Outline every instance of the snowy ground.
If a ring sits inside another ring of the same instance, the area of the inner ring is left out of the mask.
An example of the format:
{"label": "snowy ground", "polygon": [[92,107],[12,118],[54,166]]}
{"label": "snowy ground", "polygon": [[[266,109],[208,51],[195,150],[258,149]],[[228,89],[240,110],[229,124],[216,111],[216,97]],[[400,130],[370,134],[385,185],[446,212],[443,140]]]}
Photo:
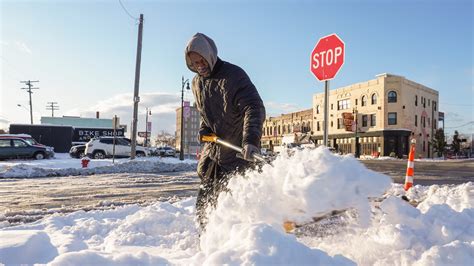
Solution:
{"label": "snowy ground", "polygon": [[188,171],[195,170],[196,166],[196,160],[187,160],[181,161],[176,158],[165,158],[155,157],[137,158],[133,161],[129,159],[116,159],[113,164],[112,159],[95,160],[91,160],[87,168],[82,168],[80,159],[71,158],[68,154],[56,154],[55,158],[43,160],[13,160],[0,162],[0,178],[28,178],[37,177],[60,176],[70,176],[98,174],[117,173],[156,173],[165,172]]}
{"label": "snowy ground", "polygon": [[[292,157],[280,157],[270,166],[265,166],[261,173],[249,172],[243,177],[234,177],[229,185],[232,193],[221,194],[219,204],[209,217],[208,229],[200,234],[195,222],[194,197],[174,201],[156,202],[147,206],[128,205],[106,210],[78,211],[67,214],[54,214],[34,223],[0,229],[0,262],[7,264],[32,263],[50,263],[54,265],[115,265],[119,264],[142,265],[176,264],[181,265],[238,265],[242,264],[271,265],[333,264],[342,265],[444,265],[449,264],[470,265],[474,259],[474,183],[470,182],[455,186],[416,186],[406,195],[419,203],[416,208],[399,198],[404,193],[400,185],[392,184],[389,177],[369,170],[351,156],[336,156],[322,148],[311,151],[307,150],[298,152]],[[342,217],[343,223],[327,231],[327,235],[312,237],[285,233],[282,226],[284,221],[294,221],[301,224],[329,211],[349,208],[358,214]],[[384,201],[376,203],[368,198],[379,198],[383,195]]]}

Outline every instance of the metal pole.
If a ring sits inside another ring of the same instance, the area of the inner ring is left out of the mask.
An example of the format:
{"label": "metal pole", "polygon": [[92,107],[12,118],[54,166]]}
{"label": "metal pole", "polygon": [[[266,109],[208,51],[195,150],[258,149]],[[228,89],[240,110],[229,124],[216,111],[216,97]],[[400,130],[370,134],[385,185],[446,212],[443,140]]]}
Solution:
{"label": "metal pole", "polygon": [[115,151],[116,141],[116,137],[117,117],[118,116],[114,115],[113,128],[113,163],[114,165],[115,155]]}
{"label": "metal pole", "polygon": [[143,146],[147,147],[148,141],[147,143],[148,137],[148,108],[146,108],[146,124],[145,128],[146,126],[145,133],[145,139],[144,143],[145,145]]}
{"label": "metal pole", "polygon": [[181,119],[180,138],[180,160],[184,160],[184,121],[184,117],[183,113],[184,109],[183,105],[184,99],[184,83],[185,85],[184,79],[184,75],[182,78],[182,82],[181,107]]}
{"label": "metal pole", "polygon": [[323,125],[324,129],[323,141],[323,145],[328,146],[328,122],[329,116],[328,112],[329,100],[329,82],[327,79],[325,82],[325,91],[324,110],[324,121]]}
{"label": "metal pole", "polygon": [[139,28],[137,46],[136,68],[135,73],[134,96],[133,100],[134,104],[133,116],[132,123],[131,149],[131,160],[135,159],[136,151],[136,144],[137,126],[137,122],[138,104],[140,100],[139,97],[139,92],[140,70],[141,59],[142,43],[143,21],[143,14],[140,14],[139,24]]}
{"label": "metal pole", "polygon": [[356,107],[355,112],[355,145],[355,157],[358,158],[360,157],[359,137],[358,136],[358,111]]}
{"label": "metal pole", "polygon": [[[435,125],[434,112],[434,102],[433,100],[431,105],[432,109],[431,124],[431,136],[430,134],[431,140],[433,140],[434,136],[434,128],[437,123],[437,120]],[[434,158],[432,141],[431,141],[428,142],[429,146],[429,151],[431,155],[431,158]]]}

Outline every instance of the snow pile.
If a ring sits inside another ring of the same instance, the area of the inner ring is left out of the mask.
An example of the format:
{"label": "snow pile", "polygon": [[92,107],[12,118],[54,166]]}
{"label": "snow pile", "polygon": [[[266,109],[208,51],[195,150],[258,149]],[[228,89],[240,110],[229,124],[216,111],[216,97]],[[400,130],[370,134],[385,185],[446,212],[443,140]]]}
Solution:
{"label": "snow pile", "polygon": [[56,159],[37,161],[20,161],[1,163],[0,174],[0,178],[29,178],[40,177],[63,176],[69,176],[116,173],[157,173],[164,172],[187,171],[195,170],[197,161],[191,160],[180,161],[175,158],[164,158],[152,157],[150,158],[139,158],[134,160],[126,159],[118,159],[113,165],[112,160],[92,160],[89,164],[88,168],[82,168],[81,163],[79,159],[61,159],[56,161]]}
{"label": "snow pile", "polygon": [[[348,208],[357,208],[361,222],[368,224],[370,217],[370,205],[367,197],[380,197],[390,186],[390,178],[386,176],[367,169],[358,161],[351,156],[335,156],[323,147],[313,150],[307,149],[297,152],[292,157],[284,156],[279,157],[273,162],[273,166],[267,165],[262,168],[262,172],[250,172],[244,177],[234,177],[228,185],[232,193],[220,194],[218,207],[209,218],[208,229],[201,239],[201,247],[207,258],[206,263],[213,264],[233,263],[238,264],[250,263],[256,259],[266,264],[272,262],[279,264],[285,264],[292,261],[299,265],[319,261],[310,256],[297,257],[293,255],[292,249],[300,250],[317,257],[322,257],[314,254],[321,251],[314,251],[308,248],[302,249],[301,245],[291,236],[284,233],[282,225],[284,221],[291,221],[300,223],[310,221],[313,216],[317,216],[333,210],[340,210]],[[259,239],[260,245],[246,246],[241,244],[242,238],[246,240]],[[340,264],[344,261],[321,260],[321,264],[334,263]],[[237,251],[245,256],[234,256]],[[225,235],[221,232],[230,232]]]}
{"label": "snow pile", "polygon": [[[235,177],[229,185],[233,193],[221,194],[218,206],[210,216],[207,230],[200,236],[195,220],[195,197],[172,203],[162,201],[146,207],[135,205],[122,206],[112,210],[84,212],[80,211],[64,215],[56,214],[32,224],[0,229],[0,262],[13,264],[28,263],[50,263],[54,265],[156,265],[160,264],[189,265],[253,264],[258,265],[355,265],[396,265],[470,264],[474,258],[474,235],[473,182],[457,186],[414,187],[407,196],[423,201],[416,208],[394,196],[390,196],[369,216],[368,196],[379,196],[388,188],[388,195],[399,195],[402,191],[401,185],[389,184],[389,178],[368,170],[351,156],[336,156],[325,150],[318,150],[297,152],[292,158],[282,157],[273,162],[274,167],[265,166],[260,173],[251,171],[244,177]],[[351,223],[335,234],[317,238],[298,238],[283,231],[282,224],[283,220],[304,221],[313,215],[321,214],[333,209],[349,208],[356,208],[359,213],[358,220],[366,224]]]}
{"label": "snow pile", "polygon": [[[301,239],[307,245],[324,250],[331,254],[343,254],[360,264],[371,265],[403,264],[412,265],[469,265],[474,259],[474,184],[470,182],[457,186],[440,186],[436,185],[428,187],[417,186],[409,191],[407,195],[410,199],[422,202],[415,208],[398,197],[391,196],[384,200],[380,206],[382,212],[374,216],[371,227],[365,228],[352,228],[345,233],[327,237],[323,239]],[[388,194],[397,195],[403,190],[402,185],[394,185]]]}

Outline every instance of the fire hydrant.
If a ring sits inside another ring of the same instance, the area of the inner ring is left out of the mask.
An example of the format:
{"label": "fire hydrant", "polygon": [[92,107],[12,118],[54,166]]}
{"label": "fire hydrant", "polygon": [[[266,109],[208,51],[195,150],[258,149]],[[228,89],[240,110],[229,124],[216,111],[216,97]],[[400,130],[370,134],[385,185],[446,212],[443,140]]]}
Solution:
{"label": "fire hydrant", "polygon": [[83,168],[87,168],[90,161],[90,159],[86,156],[82,158],[81,163]]}

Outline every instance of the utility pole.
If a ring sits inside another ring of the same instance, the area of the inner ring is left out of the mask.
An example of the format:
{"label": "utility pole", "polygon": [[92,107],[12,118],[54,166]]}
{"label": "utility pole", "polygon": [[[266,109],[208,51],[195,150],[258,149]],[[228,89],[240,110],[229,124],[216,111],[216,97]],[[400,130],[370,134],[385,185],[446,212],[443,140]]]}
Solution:
{"label": "utility pole", "polygon": [[46,106],[46,110],[51,110],[52,112],[52,117],[54,117],[54,112],[55,110],[59,110],[59,106],[56,105],[59,103],[55,102],[47,102],[48,105]]}
{"label": "utility pole", "polygon": [[134,96],[133,100],[134,104],[133,117],[132,121],[131,152],[131,160],[135,159],[136,151],[137,124],[138,104],[140,100],[139,95],[139,89],[140,71],[141,59],[142,43],[143,21],[143,14],[140,14],[139,23],[138,39],[137,44],[136,66],[135,73]]}
{"label": "utility pole", "polygon": [[29,94],[29,98],[30,112],[30,116],[31,124],[33,124],[33,117],[32,98],[31,94],[33,93],[32,90],[35,89],[40,89],[38,88],[33,88],[31,83],[40,82],[38,81],[33,81],[27,80],[29,81],[20,81],[20,83],[24,83],[29,87],[27,88],[23,88],[21,89],[26,89]]}

